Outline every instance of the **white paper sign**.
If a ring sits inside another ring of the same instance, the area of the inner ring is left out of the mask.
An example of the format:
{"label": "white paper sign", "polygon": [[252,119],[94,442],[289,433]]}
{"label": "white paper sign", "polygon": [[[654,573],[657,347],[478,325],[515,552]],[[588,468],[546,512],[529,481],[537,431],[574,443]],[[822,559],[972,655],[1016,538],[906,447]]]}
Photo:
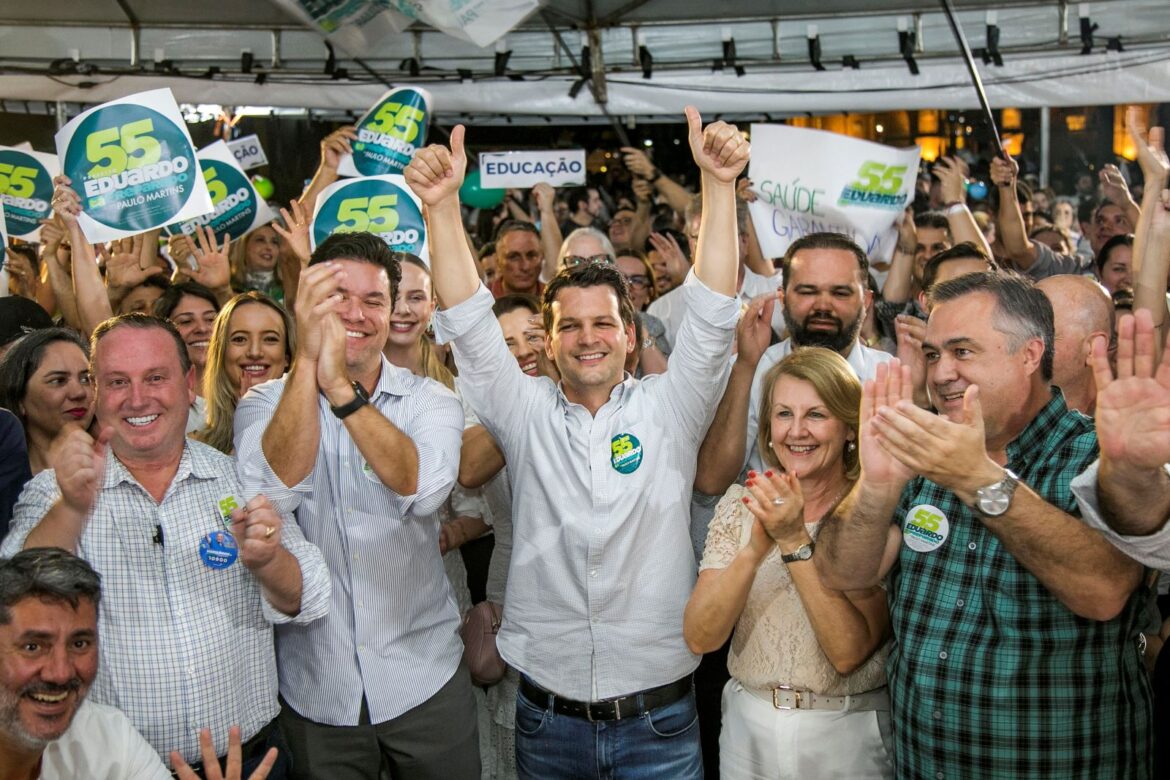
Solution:
{"label": "white paper sign", "polygon": [[325,188],[317,197],[310,232],[311,246],[313,250],[333,233],[369,232],[382,239],[392,250],[414,254],[429,265],[429,252],[426,239],[426,228],[422,213],[422,203],[409,188],[403,176],[395,174],[344,179]]}
{"label": "white paper sign", "polygon": [[824,131],[766,124],[751,125],[752,157],[748,174],[759,197],[749,208],[764,256],[771,258],[782,257],[791,242],[813,232],[835,232],[849,235],[873,259],[891,258],[897,238],[896,223],[913,199],[920,152],[919,148],[899,149]]}
{"label": "white paper sign", "polygon": [[585,184],[585,150],[551,150],[547,151],[522,151],[479,154],[480,186],[484,188],[529,188],[543,182],[556,187]]}
{"label": "white paper sign", "polygon": [[80,226],[88,240],[95,243],[131,236],[178,221],[184,221],[213,211],[213,204],[200,171],[193,143],[170,89],[159,89],[127,96],[87,110],[66,124],[54,137],[63,173],[69,177],[81,200]]}
{"label": "white paper sign", "polygon": [[204,226],[210,226],[220,241],[226,233],[234,240],[241,239],[249,232],[276,219],[276,215],[256,190],[225,142],[218,141],[198,151],[199,164],[215,209],[207,214],[167,226],[168,235],[179,233],[191,235]]}
{"label": "white paper sign", "polygon": [[227,146],[231,151],[242,170],[249,170],[269,164],[257,135],[253,134],[228,142]]}

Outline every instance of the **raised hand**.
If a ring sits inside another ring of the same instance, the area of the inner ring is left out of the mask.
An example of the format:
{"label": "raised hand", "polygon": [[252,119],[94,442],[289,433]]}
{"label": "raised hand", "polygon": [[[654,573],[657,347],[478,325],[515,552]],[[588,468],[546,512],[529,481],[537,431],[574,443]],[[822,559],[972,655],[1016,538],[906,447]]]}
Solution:
{"label": "raised hand", "polygon": [[1102,459],[1110,461],[1113,466],[1143,471],[1154,471],[1170,461],[1170,341],[1159,365],[1155,359],[1154,325],[1149,311],[1140,308],[1135,314],[1122,316],[1118,326],[1117,373],[1115,377],[1109,363],[1106,340],[1100,337],[1094,341],[1090,358],[1098,393],[1095,412],[1097,433]]}
{"label": "raised hand", "polygon": [[[201,729],[200,734],[200,744],[205,780],[242,780],[242,753],[240,727],[234,724],[229,730],[229,745],[225,769],[221,770],[218,756],[209,729]],[[270,748],[260,764],[246,780],[266,780],[278,757],[278,749]],[[177,751],[172,751],[171,756],[172,765],[179,780],[199,780],[199,776],[191,768]]]}
{"label": "raised hand", "polygon": [[553,210],[555,202],[555,190],[552,185],[543,182],[535,185],[532,189],[531,194],[539,212],[544,212]]}
{"label": "raised hand", "polygon": [[63,501],[68,508],[79,515],[87,515],[94,504],[103,479],[109,444],[114,432],[112,427],[103,428],[96,440],[80,426],[70,424],[63,429],[51,447],[49,461],[54,471]]}
{"label": "raised hand", "polygon": [[196,281],[214,291],[230,288],[231,269],[229,257],[231,241],[230,235],[225,234],[222,244],[217,245],[214,230],[209,226],[204,226],[195,230],[195,241],[198,247],[195,253],[196,261],[194,269],[182,269],[186,274]]}
{"label": "raised hand", "polygon": [[656,170],[655,167],[643,151],[633,147],[621,147],[622,156],[625,166],[635,177],[646,180],[654,178]]}
{"label": "raised hand", "polygon": [[863,480],[875,484],[899,489],[915,475],[914,471],[902,463],[885,445],[879,425],[878,410],[891,408],[900,401],[913,399],[913,382],[909,366],[904,366],[896,359],[877,366],[875,379],[866,381],[863,385],[859,424],[860,433],[858,444]]}
{"label": "raised hand", "polygon": [[733,126],[721,121],[713,122],[703,129],[699,112],[691,105],[686,108],[688,126],[688,140],[696,163],[704,174],[711,176],[719,182],[733,183],[745,167],[750,157],[750,145],[739,131]]}
{"label": "raised hand", "polygon": [[16,286],[16,294],[21,297],[35,299],[39,283],[39,279],[31,262],[27,256],[20,252],[14,251],[11,247],[6,247],[5,252],[8,258],[4,264]]}
{"label": "raised hand", "polygon": [[1147,131],[1140,111],[1135,107],[1130,107],[1126,114],[1127,129],[1137,151],[1137,160],[1142,171],[1144,184],[1147,191],[1152,187],[1164,188],[1170,178],[1170,161],[1164,147],[1164,129],[1160,127],[1152,127]]}
{"label": "raised hand", "polygon": [[1099,179],[1105,198],[1112,203],[1122,207],[1133,202],[1129,189],[1122,174],[1117,166],[1112,164],[1105,164],[1099,172]]}
{"label": "raised hand", "polygon": [[941,157],[935,163],[933,171],[939,178],[941,185],[941,192],[944,203],[966,203],[966,179],[967,173],[965,163],[954,157]]}
{"label": "raised hand", "polygon": [[655,191],[653,187],[647,180],[636,178],[631,182],[631,187],[636,199],[640,202],[651,202]]}
{"label": "raised hand", "polygon": [[256,496],[242,508],[238,507],[231,512],[231,532],[238,544],[241,563],[250,569],[260,568],[272,562],[281,548],[280,533],[283,520],[263,494]]}
{"label": "raised hand", "polygon": [[411,162],[404,171],[404,177],[414,193],[428,206],[434,206],[449,198],[456,197],[464,179],[467,161],[464,146],[465,127],[458,124],[452,131],[450,137],[450,149],[438,144],[433,144],[417,150]]}
{"label": "raised hand", "polygon": [[736,193],[738,198],[746,203],[753,203],[758,199],[758,195],[752,190],[753,182],[749,179],[745,177],[737,181],[736,188]]}
{"label": "raised hand", "polygon": [[350,124],[337,129],[325,137],[320,143],[321,153],[320,167],[335,170],[339,167],[341,160],[344,156],[352,153],[351,142],[357,139],[357,133],[355,127]]}
{"label": "raised hand", "polygon": [[922,347],[925,336],[926,322],[912,315],[898,315],[895,319],[895,328],[897,347],[897,356],[903,366],[909,367],[914,391],[915,402],[924,409],[929,407],[926,384],[927,380],[926,362]]}
{"label": "raised hand", "polygon": [[143,266],[141,259],[143,242],[142,234],[110,242],[109,247],[99,244],[97,249],[105,264],[107,287],[113,290],[127,291],[141,284],[147,278],[160,270],[154,265]]}
{"label": "raised hand", "polygon": [[990,169],[990,179],[997,187],[1014,189],[1019,169],[1019,164],[1009,156],[1001,157],[997,156],[992,159]]}
{"label": "raised hand", "polygon": [[777,292],[753,298],[741,316],[736,329],[737,360],[753,367],[757,366],[763,354],[770,346],[772,334],[771,326],[774,310],[781,293]]}
{"label": "raised hand", "polygon": [[71,186],[71,179],[63,174],[53,178],[54,192],[51,203],[54,212],[67,228],[77,223],[77,218],[81,213],[80,197]]}
{"label": "raised hand", "polygon": [[673,280],[680,280],[685,277],[690,267],[690,264],[675,238],[671,234],[650,233],[649,240],[655,251],[659,252],[667,266],[668,272]]}

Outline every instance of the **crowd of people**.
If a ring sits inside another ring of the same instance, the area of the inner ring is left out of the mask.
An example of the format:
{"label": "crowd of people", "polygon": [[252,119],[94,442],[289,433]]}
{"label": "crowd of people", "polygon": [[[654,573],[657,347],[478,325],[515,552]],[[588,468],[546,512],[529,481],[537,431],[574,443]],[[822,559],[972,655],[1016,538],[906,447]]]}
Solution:
{"label": "crowd of people", "polygon": [[735,126],[685,114],[695,170],[664,172],[640,149],[623,149],[624,179],[598,186],[509,192],[498,209],[469,210],[458,197],[469,164],[461,125],[446,144],[419,148],[403,175],[425,213],[429,263],[362,232],[337,232],[310,249],[310,213],[358,136],[346,126],[322,139],[320,166],[277,220],[234,241],[209,229],[164,239],[157,230],[95,247],[84,236],[74,182],[60,176],[39,242],[6,247],[11,290],[0,306],[0,778],[492,778],[1152,778],[1170,770],[1170,609],[1158,573],[1170,571],[1170,326],[1170,167],[1161,132],[1128,115],[1142,180],[1128,182],[1112,164],[1070,198],[1026,183],[1012,158],[984,160],[994,190],[988,202],[968,196],[971,161],[949,156],[924,169],[890,257],[870,256],[845,234],[807,233],[776,258],[766,257],[748,213],[750,143]]}

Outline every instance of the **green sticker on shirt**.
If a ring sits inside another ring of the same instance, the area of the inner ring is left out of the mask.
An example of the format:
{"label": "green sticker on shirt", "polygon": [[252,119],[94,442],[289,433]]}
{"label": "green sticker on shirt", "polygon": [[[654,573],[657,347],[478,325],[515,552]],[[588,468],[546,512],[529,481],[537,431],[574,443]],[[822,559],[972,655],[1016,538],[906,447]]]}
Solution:
{"label": "green sticker on shirt", "polygon": [[907,547],[918,552],[932,552],[944,544],[949,534],[949,524],[944,512],[931,505],[918,505],[911,508],[906,514],[903,529],[904,540]]}
{"label": "green sticker on shirt", "polygon": [[623,474],[630,474],[637,470],[641,463],[643,454],[642,446],[637,437],[629,433],[622,433],[613,437],[611,441],[611,464],[616,471]]}

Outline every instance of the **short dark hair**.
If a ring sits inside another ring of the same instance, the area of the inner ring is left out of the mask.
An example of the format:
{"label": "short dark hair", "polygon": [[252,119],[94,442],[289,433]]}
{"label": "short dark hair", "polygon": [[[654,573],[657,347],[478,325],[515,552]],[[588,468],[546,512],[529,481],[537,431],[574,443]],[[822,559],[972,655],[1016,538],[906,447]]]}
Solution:
{"label": "short dark hair", "polygon": [[914,216],[913,221],[916,229],[929,228],[946,230],[949,235],[950,229],[949,222],[946,215],[940,211],[925,211]]}
{"label": "short dark hair", "polygon": [[165,274],[159,273],[155,273],[145,278],[137,287],[153,287],[165,291],[173,286],[170,280]]}
{"label": "short dark hair", "polygon": [[624,325],[634,324],[635,314],[625,276],[613,264],[588,263],[562,269],[544,289],[541,311],[546,332],[552,333],[552,306],[561,290],[568,288],[582,288],[598,286],[608,286],[613,289],[618,299],[620,316]]}
{"label": "short dark hair", "polygon": [[524,220],[510,219],[501,222],[495,232],[492,243],[498,245],[501,240],[507,235],[514,232],[524,232],[531,233],[539,239],[540,232],[533,223]]}
{"label": "short dark hair", "polygon": [[182,297],[189,296],[200,298],[210,303],[217,313],[221,308],[218,300],[213,292],[205,285],[192,281],[186,281],[170,285],[154,303],[153,312],[156,316],[166,319],[170,318]]}
{"label": "short dark hair", "polygon": [[533,314],[541,314],[541,305],[539,300],[533,295],[518,293],[509,293],[497,298],[492,307],[493,315],[498,318],[503,315],[517,309],[526,309]]}
{"label": "short dark hair", "polygon": [[566,200],[570,213],[575,213],[578,209],[578,204],[583,202],[588,206],[589,196],[589,189],[596,189],[585,186],[575,187],[569,190],[566,196]]}
{"label": "short dark hair", "polygon": [[1088,199],[1083,199],[1078,203],[1077,210],[1077,220],[1081,223],[1091,223],[1098,207],[1104,203],[1099,203],[1095,200],[1090,198]]}
{"label": "short dark hair", "polygon": [[11,608],[24,599],[30,598],[67,603],[76,610],[82,599],[89,600],[98,608],[101,597],[101,577],[86,561],[62,549],[53,547],[39,547],[22,550],[8,559],[0,559],[0,625],[8,625],[12,619]]}
{"label": "short dark hair", "polygon": [[392,250],[380,237],[368,232],[344,232],[332,234],[317,246],[309,261],[310,266],[333,260],[351,260],[373,264],[385,270],[389,281],[390,305],[397,299],[398,286],[401,280],[401,270]]}
{"label": "short dark hair", "polygon": [[46,349],[53,343],[64,342],[78,346],[88,359],[89,345],[80,334],[69,328],[52,327],[33,331],[18,340],[0,361],[0,407],[9,409],[27,429],[27,418],[20,410],[27,391],[29,382],[43,360]]}
{"label": "short dark hair", "polygon": [[187,373],[192,365],[186,346],[176,327],[168,320],[154,315],[137,312],[131,312],[109,318],[98,325],[94,330],[90,340],[90,368],[93,373],[98,342],[110,332],[122,326],[141,330],[160,328],[170,335],[175,344],[183,374]]}
{"label": "short dark hair", "polygon": [[1053,308],[1048,298],[1032,281],[1013,272],[1001,271],[989,271],[967,274],[937,285],[931,292],[931,299],[936,305],[974,293],[986,293],[995,297],[996,305],[992,318],[992,326],[1008,338],[1008,348],[1013,353],[1021,349],[1027,340],[1041,338],[1044,347],[1040,367],[1042,378],[1050,381],[1052,377],[1055,333]]}
{"label": "short dark hair", "polygon": [[857,261],[860,274],[860,279],[865,280],[869,272],[869,265],[867,255],[853,239],[843,233],[825,232],[818,232],[808,234],[791,243],[781,261],[782,277],[785,290],[790,285],[790,266],[795,255],[802,250],[819,249],[840,250],[852,253]]}
{"label": "short dark hair", "polygon": [[1128,246],[1132,248],[1134,241],[1134,234],[1120,234],[1112,237],[1106,241],[1098,252],[1094,259],[1094,263],[1099,276],[1112,253],[1120,246]]}
{"label": "short dark hair", "polygon": [[980,260],[986,263],[993,271],[996,267],[994,261],[973,242],[966,241],[953,246],[934,255],[926,261],[923,272],[922,289],[929,292],[936,282],[940,268],[945,263],[952,260],[969,259]]}

